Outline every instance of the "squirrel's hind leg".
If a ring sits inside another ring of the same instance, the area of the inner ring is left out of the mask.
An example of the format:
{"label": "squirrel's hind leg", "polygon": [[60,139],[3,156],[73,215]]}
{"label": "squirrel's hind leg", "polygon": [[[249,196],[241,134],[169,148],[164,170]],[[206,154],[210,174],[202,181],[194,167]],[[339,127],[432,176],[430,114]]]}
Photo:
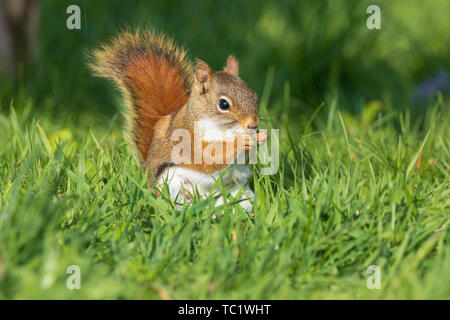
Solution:
{"label": "squirrel's hind leg", "polygon": [[175,203],[177,209],[181,209],[184,203],[190,203],[192,200],[194,189],[193,185],[184,177],[177,172],[176,168],[170,168],[163,174],[162,174],[158,182],[159,186],[165,182],[168,184],[170,196],[171,200]]}
{"label": "squirrel's hind leg", "polygon": [[[184,168],[175,167],[173,168],[168,168],[160,177],[158,184],[162,184],[164,181],[168,183],[171,200],[176,204],[177,209],[181,209],[184,203],[191,203],[194,192],[198,190],[201,196],[206,197],[211,191],[211,187],[215,185],[215,180],[209,175],[192,171]],[[241,185],[237,184],[230,191],[231,196],[237,200],[240,200],[239,204],[245,211],[250,212],[253,206],[254,193],[248,186],[243,190]],[[215,206],[220,206],[226,202],[223,195],[216,200]]]}
{"label": "squirrel's hind leg", "polygon": [[[234,189],[236,190],[231,191],[231,196],[235,198],[237,199],[235,200],[240,200],[239,205],[247,212],[251,212],[253,206],[254,194],[252,190],[248,187],[237,197],[241,189],[240,188]],[[220,196],[215,205],[218,206],[224,204],[225,201],[223,196]],[[234,208],[233,211],[234,213]]]}

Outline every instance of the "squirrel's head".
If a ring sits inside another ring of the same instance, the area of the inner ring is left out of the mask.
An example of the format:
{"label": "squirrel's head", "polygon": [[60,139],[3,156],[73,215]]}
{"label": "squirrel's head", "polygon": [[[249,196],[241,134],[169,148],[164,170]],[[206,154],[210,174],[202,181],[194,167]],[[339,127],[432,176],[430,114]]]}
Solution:
{"label": "squirrel's head", "polygon": [[257,112],[257,95],[238,75],[238,71],[239,67],[238,62],[233,56],[229,56],[226,65],[222,71],[213,72],[208,64],[201,60],[197,60],[194,83],[191,92],[189,104],[194,105],[198,116],[213,122],[217,126],[223,129],[229,129],[237,131],[244,132],[250,129],[256,129],[259,123]]}

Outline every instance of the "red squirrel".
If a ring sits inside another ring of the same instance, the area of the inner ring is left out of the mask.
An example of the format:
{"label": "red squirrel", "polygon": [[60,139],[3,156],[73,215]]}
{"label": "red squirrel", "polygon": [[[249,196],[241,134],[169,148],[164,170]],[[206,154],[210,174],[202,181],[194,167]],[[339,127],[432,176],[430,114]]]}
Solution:
{"label": "red squirrel", "polygon": [[[172,40],[161,34],[146,30],[138,30],[133,32],[127,31],[121,33],[109,43],[93,51],[89,65],[94,75],[109,79],[119,88],[123,95],[130,139],[136,147],[143,169],[148,171],[148,179],[151,187],[156,187],[166,180],[169,185],[171,198],[178,203],[191,200],[192,193],[197,191],[204,196],[218,192],[216,180],[220,179],[233,196],[238,196],[244,209],[251,210],[254,194],[247,185],[251,172],[246,164],[231,163],[239,154],[265,142],[267,135],[262,132],[254,133],[259,123],[257,112],[258,103],[256,94],[239,76],[239,64],[235,57],[229,56],[222,71],[213,72],[207,62],[197,59],[194,72],[188,61],[184,50],[175,46]],[[195,152],[191,152],[182,163],[174,163],[172,152],[177,143],[172,136],[176,129],[182,129],[191,135],[190,150],[195,150],[195,141],[201,145],[200,153],[213,146],[213,150],[224,150],[214,162],[195,161]],[[195,127],[200,125],[202,129],[199,134]],[[223,199],[219,198],[217,205],[223,203]]]}

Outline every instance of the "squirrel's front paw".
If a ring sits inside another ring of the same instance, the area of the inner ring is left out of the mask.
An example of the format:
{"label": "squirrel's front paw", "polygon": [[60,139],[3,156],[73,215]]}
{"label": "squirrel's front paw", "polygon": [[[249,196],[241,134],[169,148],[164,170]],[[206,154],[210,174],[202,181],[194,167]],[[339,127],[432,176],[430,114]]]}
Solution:
{"label": "squirrel's front paw", "polygon": [[266,132],[261,131],[261,132],[256,133],[255,137],[256,137],[257,144],[260,145],[264,144],[265,141],[266,143],[267,137],[268,137]]}
{"label": "squirrel's front paw", "polygon": [[248,134],[241,134],[236,138],[237,140],[237,149],[240,150],[250,150],[255,144],[254,139]]}

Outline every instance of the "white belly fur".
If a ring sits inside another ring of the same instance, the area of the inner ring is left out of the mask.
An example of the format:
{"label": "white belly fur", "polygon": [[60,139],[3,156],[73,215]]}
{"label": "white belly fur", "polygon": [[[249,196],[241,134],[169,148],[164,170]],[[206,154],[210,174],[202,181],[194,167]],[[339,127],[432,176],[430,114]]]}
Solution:
{"label": "white belly fur", "polygon": [[[219,194],[222,189],[220,185],[224,185],[234,198],[247,183],[252,171],[246,165],[232,164],[228,168],[216,172],[212,174],[207,174],[180,167],[176,167],[168,168],[161,176],[159,180],[160,184],[167,179],[172,200],[178,204],[184,203],[183,189],[192,194],[195,189],[203,196]],[[252,202],[254,194],[247,185],[238,199],[243,200],[239,203],[246,211],[250,211],[252,207]],[[221,205],[226,200],[221,197],[217,200],[216,205]],[[219,183],[216,182],[220,179]]]}

